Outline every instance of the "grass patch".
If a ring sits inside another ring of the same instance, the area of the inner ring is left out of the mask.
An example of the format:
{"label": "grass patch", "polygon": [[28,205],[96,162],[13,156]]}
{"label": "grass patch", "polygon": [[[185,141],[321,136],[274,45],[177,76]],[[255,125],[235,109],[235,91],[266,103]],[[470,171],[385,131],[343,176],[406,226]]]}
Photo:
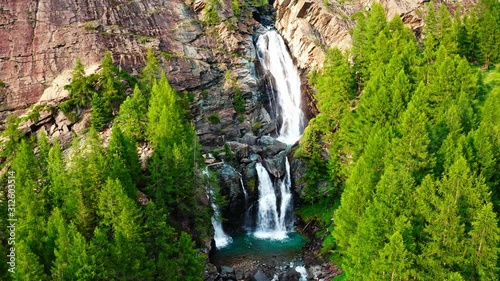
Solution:
{"label": "grass patch", "polygon": [[495,65],[497,66],[492,67],[487,71],[486,72],[484,76],[484,83],[492,87],[492,88],[500,86],[500,72],[498,68],[500,65]]}
{"label": "grass patch", "polygon": [[339,275],[332,279],[332,281],[342,281],[347,280],[347,275],[345,273],[341,273],[343,274]]}
{"label": "grass patch", "polygon": [[331,199],[324,199],[315,203],[302,206],[301,208],[297,210],[297,214],[307,223],[313,220],[317,220],[321,225],[324,229],[331,224],[333,215],[333,211],[339,206],[339,199],[333,206],[331,203]]}

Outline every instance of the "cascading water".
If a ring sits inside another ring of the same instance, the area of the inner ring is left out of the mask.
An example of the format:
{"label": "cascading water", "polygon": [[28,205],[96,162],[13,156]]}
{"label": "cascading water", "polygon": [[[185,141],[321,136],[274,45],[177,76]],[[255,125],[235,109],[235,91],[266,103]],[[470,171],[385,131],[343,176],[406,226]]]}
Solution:
{"label": "cascading water", "polygon": [[[216,203],[214,191],[212,186],[206,186],[206,193],[214,213],[211,219],[212,225],[214,229],[214,238],[217,249],[224,248],[232,242],[232,238],[224,232],[221,221],[220,222],[221,216],[220,211],[218,206]],[[202,172],[205,177],[210,177],[209,171],[207,167]]]}
{"label": "cascading water", "polygon": [[[284,179],[280,181],[281,202],[280,205],[280,222],[279,220],[280,229],[290,230],[294,225],[288,226],[287,223],[287,217],[289,217],[291,212],[293,208],[292,203],[293,203],[292,198],[291,190],[290,165],[287,156],[285,161],[286,169],[286,174]],[[293,220],[288,220],[293,223]]]}
{"label": "cascading water", "polygon": [[262,239],[270,239],[281,240],[286,238],[286,228],[280,223],[281,219],[277,207],[277,198],[274,189],[273,183],[266,169],[262,165],[261,163],[257,163],[256,167],[259,183],[258,187],[259,193],[257,227],[255,233],[254,232],[255,237]]}
{"label": "cascading water", "polygon": [[291,57],[281,36],[274,30],[270,30],[259,37],[256,44],[258,52],[258,57],[264,71],[269,73],[274,79],[274,83],[270,83],[275,88],[281,121],[281,125],[278,140],[288,144],[293,144],[301,137],[304,126],[304,115],[301,108],[301,85],[299,73]]}
{"label": "cascading water", "polygon": [[[277,119],[281,121],[281,125],[278,140],[290,145],[294,144],[302,136],[304,124],[304,116],[301,107],[301,89],[300,78],[297,70],[282,38],[275,30],[269,30],[258,38],[256,45],[258,52],[258,57],[264,71],[272,77],[271,90],[272,94],[276,93],[277,105],[279,109],[279,115]],[[293,219],[291,218],[292,202],[290,171],[290,164],[286,158],[286,174],[284,178],[276,180],[279,187],[279,196],[276,195],[275,188],[266,169],[258,162],[256,166],[259,183],[259,198],[257,224],[256,230],[254,234],[256,238],[281,240],[287,238],[287,232],[293,230]]]}

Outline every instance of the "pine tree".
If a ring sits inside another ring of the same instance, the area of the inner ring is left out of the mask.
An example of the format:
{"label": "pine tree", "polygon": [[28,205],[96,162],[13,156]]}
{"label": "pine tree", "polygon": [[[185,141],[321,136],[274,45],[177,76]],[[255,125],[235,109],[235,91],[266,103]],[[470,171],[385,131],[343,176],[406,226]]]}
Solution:
{"label": "pine tree", "polygon": [[139,223],[140,219],[140,214],[132,200],[127,197],[119,180],[108,179],[106,185],[102,190],[100,194],[99,207],[99,214],[101,218],[101,225],[112,230],[113,243],[111,247],[111,255],[113,262],[113,278],[122,279],[138,278],[146,273],[145,268],[146,264],[146,254],[144,245],[141,236],[142,229]]}
{"label": "pine tree", "polygon": [[0,159],[6,159],[4,160],[11,159],[15,154],[15,152],[24,135],[19,129],[20,119],[13,115],[9,115],[5,122],[5,129],[2,133],[2,135],[6,140],[1,142],[4,148],[0,153]]}
{"label": "pine tree", "polygon": [[90,121],[91,125],[97,130],[100,131],[105,128],[105,127],[109,121],[111,114],[109,105],[103,99],[99,97],[97,93],[93,94],[91,105],[92,103],[92,115]]}
{"label": "pine tree", "polygon": [[191,238],[186,232],[182,232],[179,238],[178,244],[179,250],[179,256],[177,261],[180,280],[193,281],[199,281],[203,280],[203,275],[204,261],[203,257],[199,256],[198,251],[194,247],[194,243]]}
{"label": "pine tree", "polygon": [[147,102],[144,96],[136,85],[132,97],[127,97],[120,107],[119,113],[115,120],[116,124],[119,124],[124,134],[132,138],[136,141],[140,141],[144,140],[147,124]]}
{"label": "pine tree", "polygon": [[56,139],[53,146],[51,147],[49,152],[47,166],[49,181],[49,188],[48,192],[51,203],[52,206],[61,208],[65,199],[67,199],[68,192],[65,181],[66,177],[65,175],[66,171],[65,170],[63,157],[60,145],[58,140]]}
{"label": "pine tree", "polygon": [[142,88],[141,89],[144,93],[146,97],[149,97],[150,92],[155,82],[160,76],[160,72],[161,68],[160,68],[158,60],[153,52],[153,51],[150,47],[147,52],[145,65],[142,70],[139,76],[139,81]]}
{"label": "pine tree", "polygon": [[125,136],[122,133],[120,126],[114,125],[112,129],[108,147],[108,160],[111,168],[109,173],[110,177],[118,179],[123,185],[126,193],[134,202],[137,198],[137,190],[135,186],[139,179],[140,168],[139,159],[135,143]]}
{"label": "pine tree", "polygon": [[318,101],[318,107],[320,114],[316,117],[319,128],[323,133],[327,133],[339,126],[339,123],[342,118],[344,113],[348,110],[352,100],[355,96],[354,85],[354,81],[351,72],[350,65],[339,49],[330,49],[327,53],[322,71],[315,77],[314,82],[315,88],[317,92],[316,96]]}
{"label": "pine tree", "polygon": [[85,73],[85,68],[80,58],[77,58],[75,65],[72,71],[72,76],[71,83],[64,88],[70,92],[71,101],[76,107],[81,108],[85,107],[89,105],[92,99],[93,93],[95,93],[95,90],[90,80]]}
{"label": "pine tree", "polygon": [[358,227],[359,218],[363,216],[372,199],[373,191],[381,176],[384,166],[384,155],[387,148],[379,144],[388,144],[389,134],[387,131],[381,130],[374,135],[370,137],[367,145],[366,152],[356,163],[347,181],[341,199],[341,206],[334,212],[335,230],[333,234],[337,243],[342,251],[348,249],[351,244],[348,240],[355,234]]}
{"label": "pine tree", "polygon": [[16,189],[16,215],[19,222],[16,228],[16,236],[25,242],[27,248],[36,255],[42,255],[43,251],[42,241],[38,238],[45,236],[45,217],[45,201],[41,193],[41,187],[38,182],[40,175],[40,170],[38,169],[37,160],[30,145],[24,139],[20,144],[12,163],[12,170],[15,171]]}
{"label": "pine tree", "polygon": [[177,269],[177,261],[174,257],[176,256],[176,245],[171,241],[175,241],[175,230],[167,224],[167,216],[164,210],[156,205],[153,201],[149,201],[144,210],[144,215],[145,219],[143,241],[145,242],[146,252],[150,262],[150,267],[154,273],[153,277],[157,280],[165,276],[169,275]]}
{"label": "pine tree", "polygon": [[499,251],[498,245],[500,241],[500,231],[496,217],[491,203],[482,206],[472,222],[472,229],[469,233],[470,237],[470,247],[468,250],[471,257],[471,263],[474,271],[472,275],[475,280],[495,280],[498,276],[497,262]]}
{"label": "pine tree", "polygon": [[353,32],[353,52],[355,64],[355,72],[359,72],[360,76],[358,79],[361,84],[368,79],[368,68],[370,61],[370,57],[374,49],[376,37],[379,36],[386,26],[387,21],[383,7],[378,3],[374,3],[371,8],[371,9],[366,18],[359,18],[356,27]]}
{"label": "pine tree", "polygon": [[379,251],[378,257],[373,260],[369,277],[370,280],[412,280],[413,274],[412,269],[414,261],[411,252],[407,250],[403,236],[403,235],[407,230],[408,226],[403,224],[405,217],[400,217],[398,220],[393,234],[389,236],[389,240],[385,245],[383,249]]}
{"label": "pine tree", "polygon": [[51,277],[55,280],[78,280],[86,269],[87,265],[85,264],[86,254],[86,247],[84,238],[77,230],[73,224],[68,225],[64,220],[60,211],[56,208],[53,212],[49,224],[53,225],[57,230],[57,237],[55,241],[55,246],[54,250],[55,258],[51,272]]}
{"label": "pine tree", "polygon": [[85,140],[80,143],[76,140],[72,147],[72,154],[69,159],[68,168],[68,177],[70,181],[68,184],[72,186],[74,191],[70,192],[75,196],[71,196],[72,202],[76,203],[78,207],[75,222],[80,232],[89,240],[92,236],[93,230],[96,225],[96,220],[95,207],[98,203],[98,197],[102,186],[108,177],[109,168],[108,168],[104,149],[103,149],[96,131],[91,128],[87,135]]}
{"label": "pine tree", "polygon": [[479,48],[481,53],[482,61],[488,68],[491,63],[497,61],[500,57],[500,44],[498,43],[500,40],[500,5],[497,1],[491,0],[484,0],[478,5],[481,13],[478,24],[478,32]]}
{"label": "pine tree", "polygon": [[89,245],[87,255],[88,259],[86,263],[89,268],[90,276],[89,280],[109,280],[113,279],[113,263],[108,262],[112,260],[111,255],[111,244],[108,239],[108,229],[99,227],[96,227]]}
{"label": "pine tree", "polygon": [[43,266],[40,262],[40,258],[28,247],[24,241],[16,241],[16,257],[17,255],[16,264],[16,268],[13,280],[18,281],[39,281],[48,280],[47,276],[44,272]]}

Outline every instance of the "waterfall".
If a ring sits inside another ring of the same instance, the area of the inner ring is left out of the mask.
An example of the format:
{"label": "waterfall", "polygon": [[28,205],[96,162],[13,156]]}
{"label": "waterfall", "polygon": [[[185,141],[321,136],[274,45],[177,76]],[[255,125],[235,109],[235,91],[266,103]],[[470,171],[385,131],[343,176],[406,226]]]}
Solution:
{"label": "waterfall", "polygon": [[274,30],[270,30],[259,37],[256,44],[258,52],[258,57],[264,71],[269,73],[274,79],[274,83],[270,84],[275,87],[277,99],[281,120],[281,126],[278,139],[287,144],[293,144],[301,137],[304,126],[304,115],[301,108],[301,83],[298,71],[291,57],[281,36]]}
{"label": "waterfall", "polygon": [[277,198],[274,189],[273,183],[266,169],[262,165],[261,163],[257,163],[256,168],[259,182],[258,186],[259,194],[258,209],[257,226],[255,234],[254,232],[255,237],[262,239],[268,239],[281,240],[287,238],[286,230],[280,222],[280,215],[278,214],[277,203]]}
{"label": "waterfall", "polygon": [[[211,219],[212,225],[214,229],[214,238],[216,246],[219,249],[227,246],[232,242],[232,238],[224,232],[221,221],[221,216],[219,207],[216,203],[214,191],[212,186],[206,186],[206,193],[214,213]],[[211,177],[207,166],[202,172],[203,175],[208,178]]]}
{"label": "waterfall", "polygon": [[[299,73],[280,35],[273,29],[258,37],[256,45],[259,60],[266,75],[271,77],[269,93],[276,97],[278,117],[275,119],[281,123],[278,140],[292,146],[301,137],[304,127],[304,116],[301,106],[301,86]],[[281,179],[277,179],[275,187],[268,173],[261,163],[257,163],[256,167],[259,183],[258,187],[259,193],[257,225],[254,235],[258,238],[279,240],[287,238],[287,232],[293,230],[291,181],[289,161],[286,157],[286,176]]]}
{"label": "waterfall", "polygon": [[291,219],[292,203],[291,183],[290,174],[290,166],[287,157],[286,160],[286,174],[283,180],[278,180],[280,188],[280,199],[279,210],[278,207],[278,199],[276,195],[273,183],[266,169],[259,163],[256,164],[256,168],[259,182],[258,188],[259,192],[258,211],[257,224],[256,232],[254,234],[257,238],[266,239],[281,240],[287,238],[287,232],[293,230],[293,220]]}
{"label": "waterfall", "polygon": [[232,242],[232,238],[224,232],[220,219],[220,212],[218,207],[215,203],[211,203],[214,213],[214,214],[211,219],[212,225],[214,229],[214,238],[216,246],[217,249],[225,247],[231,243]]}

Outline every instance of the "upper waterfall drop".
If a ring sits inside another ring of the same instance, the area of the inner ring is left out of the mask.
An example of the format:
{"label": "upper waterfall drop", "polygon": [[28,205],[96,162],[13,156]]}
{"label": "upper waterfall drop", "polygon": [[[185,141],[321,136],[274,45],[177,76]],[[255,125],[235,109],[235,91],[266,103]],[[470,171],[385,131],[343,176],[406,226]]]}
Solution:
{"label": "upper waterfall drop", "polygon": [[292,59],[282,38],[276,30],[270,30],[258,37],[256,45],[258,52],[258,58],[265,72],[269,72],[274,78],[274,89],[277,93],[277,99],[281,124],[278,140],[288,144],[293,144],[300,139],[304,129],[304,115],[301,106],[302,97],[301,94],[301,83],[299,74],[297,68],[294,64]]}

